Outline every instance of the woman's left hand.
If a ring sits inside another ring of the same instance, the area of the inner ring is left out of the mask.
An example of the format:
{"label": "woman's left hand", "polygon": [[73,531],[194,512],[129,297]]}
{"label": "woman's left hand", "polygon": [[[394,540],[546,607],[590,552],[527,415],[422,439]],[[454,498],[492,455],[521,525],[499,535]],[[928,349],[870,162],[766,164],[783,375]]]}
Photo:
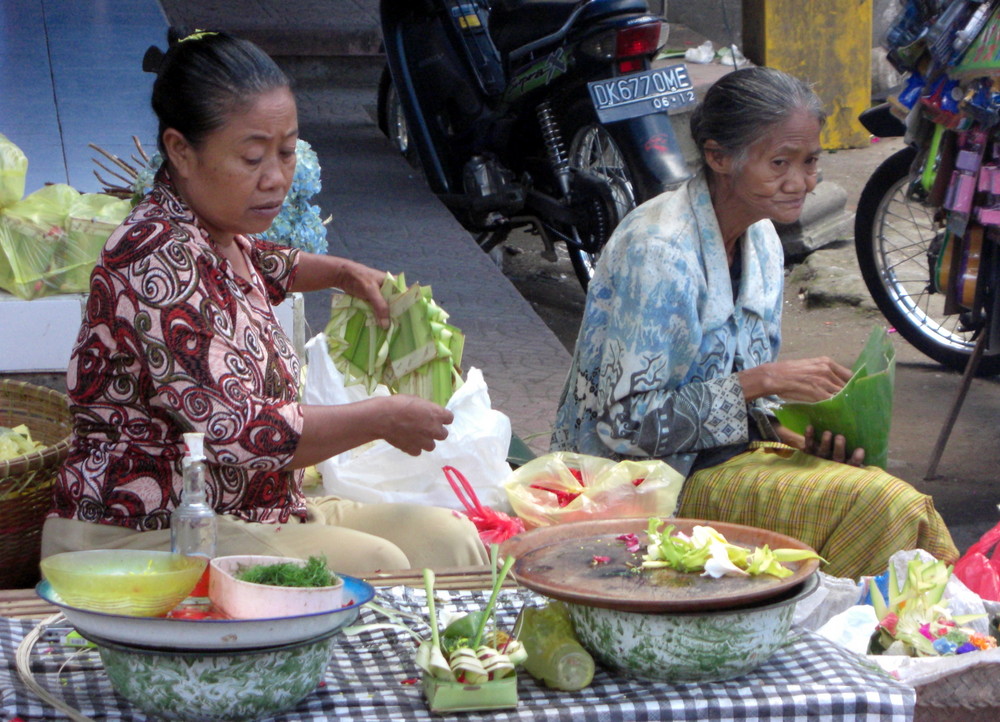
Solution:
{"label": "woman's left hand", "polygon": [[328,255],[300,252],[298,269],[291,290],[307,292],[332,288],[338,288],[350,295],[368,302],[372,305],[376,319],[383,328],[387,328],[389,324],[389,312],[388,305],[381,293],[381,287],[387,276],[386,272],[377,270],[360,263],[343,258]]}
{"label": "woman's left hand", "polygon": [[846,447],[846,438],[840,434],[834,434],[829,430],[823,431],[817,441],[815,429],[811,426],[806,427],[802,449],[807,453],[823,458],[860,467],[864,464],[865,450],[859,447],[855,449],[848,455]]}
{"label": "woman's left hand", "polygon": [[352,296],[367,301],[372,305],[376,317],[381,327],[386,328],[389,324],[389,307],[381,292],[381,287],[386,277],[387,273],[347,259],[339,259],[343,264],[337,279],[333,285]]}

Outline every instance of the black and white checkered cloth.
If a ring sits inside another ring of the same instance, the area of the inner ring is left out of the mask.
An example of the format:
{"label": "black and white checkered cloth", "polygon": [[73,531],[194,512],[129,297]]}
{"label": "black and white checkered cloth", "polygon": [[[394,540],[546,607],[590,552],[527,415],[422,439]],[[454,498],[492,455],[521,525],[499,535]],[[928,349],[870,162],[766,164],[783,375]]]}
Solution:
{"label": "black and white checkered cloth", "polygon": [[[802,630],[766,664],[749,675],[725,682],[679,685],[632,680],[597,668],[591,687],[572,693],[549,690],[522,671],[518,675],[519,707],[515,710],[431,716],[418,681],[420,672],[413,661],[415,646],[412,636],[400,630],[380,629],[339,636],[324,683],[294,710],[274,720],[468,720],[559,720],[615,722],[650,720],[776,720],[872,720],[901,722],[912,719],[916,696],[913,688],[891,679],[855,655],[814,634]],[[32,670],[37,682],[88,717],[103,720],[141,720],[148,719],[114,694],[96,651],[80,653],[67,660],[76,650],[41,639],[32,654]],[[0,722],[66,719],[58,711],[39,700],[20,682],[15,665],[15,651],[22,638],[34,627],[32,621],[0,619],[0,634],[4,663],[0,671]],[[376,604],[425,617],[425,596],[421,590],[399,587],[378,591]],[[464,612],[483,608],[489,595],[485,592],[439,592],[437,609]],[[526,590],[503,590],[497,607],[500,627],[509,629],[521,604],[541,601]],[[366,608],[356,624],[386,622],[383,616]],[[428,633],[425,624],[407,621],[420,635]]]}

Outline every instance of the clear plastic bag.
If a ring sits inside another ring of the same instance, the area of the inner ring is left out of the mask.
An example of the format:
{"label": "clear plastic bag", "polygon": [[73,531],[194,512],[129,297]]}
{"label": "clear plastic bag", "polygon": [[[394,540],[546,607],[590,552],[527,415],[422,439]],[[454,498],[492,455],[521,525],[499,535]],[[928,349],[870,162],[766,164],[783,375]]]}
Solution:
{"label": "clear plastic bag", "polygon": [[76,190],[66,184],[53,184],[42,188],[16,203],[3,209],[0,219],[0,250],[4,254],[9,277],[0,274],[0,286],[15,296],[28,300],[50,294],[46,290],[46,279],[52,274],[52,264],[56,251],[66,246],[68,236],[65,225],[70,206],[79,194]]}
{"label": "clear plastic bag", "polygon": [[24,194],[28,162],[26,157],[19,147],[0,133],[0,209],[13,204],[21,200]]}
{"label": "clear plastic bag", "polygon": [[[487,385],[480,370],[473,367],[468,370],[464,384],[454,392],[446,407],[454,413],[454,420],[448,427],[448,437],[437,443],[434,449],[413,457],[381,440],[364,445],[317,464],[326,494],[365,503],[391,502],[438,506],[460,510],[464,507],[445,477],[443,466],[459,468],[469,480],[481,504],[502,511],[509,511],[502,485],[512,471],[507,459],[511,438],[510,420],[505,414],[492,408]],[[344,377],[336,368],[328,353],[325,334],[320,333],[306,344],[308,362],[303,399],[304,403],[337,404],[368,398],[364,386],[345,386]],[[385,393],[385,387],[378,386],[375,395]]]}
{"label": "clear plastic bag", "polygon": [[66,228],[68,235],[66,249],[71,249],[72,253],[66,253],[66,264],[57,276],[51,279],[51,284],[60,293],[82,293],[88,291],[91,271],[99,258],[104,246],[112,232],[121,224],[132,208],[130,201],[105,194],[86,193],[79,196],[71,206],[67,217]]}
{"label": "clear plastic bag", "polygon": [[625,461],[617,462],[604,458],[568,452],[553,452],[530,461],[513,472],[504,485],[511,506],[528,528],[551,525],[565,522],[607,518],[646,517],[652,516],[669,517],[675,513],[684,477],[666,463],[658,460]]}
{"label": "clear plastic bag", "polygon": [[0,211],[0,287],[12,294],[26,300],[63,293],[78,293],[88,290],[90,273],[108,236],[129,211],[130,205],[128,201],[101,194],[82,194],[66,184],[55,184],[44,187]]}

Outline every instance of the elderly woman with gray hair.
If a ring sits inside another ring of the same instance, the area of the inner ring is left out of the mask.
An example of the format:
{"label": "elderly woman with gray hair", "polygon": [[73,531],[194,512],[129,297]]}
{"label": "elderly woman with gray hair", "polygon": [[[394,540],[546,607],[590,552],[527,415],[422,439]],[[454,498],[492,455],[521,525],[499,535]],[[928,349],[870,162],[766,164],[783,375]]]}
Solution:
{"label": "elderly woman with gray hair", "polygon": [[845,449],[844,438],[826,431],[801,437],[779,426],[767,408],[776,398],[812,402],[833,396],[850,377],[850,370],[826,357],[779,361],[784,252],[772,222],[791,223],[799,218],[806,196],[816,186],[824,112],[816,95],[803,82],[772,68],[750,68],[730,73],[712,86],[691,119],[691,132],[703,160],[701,170],[680,188],[662,193],[625,217],[605,248],[588,291],[586,309],[556,421],[551,448],[613,458],[658,458],[687,476],[677,516],[745,524],[784,533],[812,545],[828,562],[825,571],[836,576],[853,577],[883,572],[889,555],[900,549],[922,548],[949,563],[959,554],[930,497],[876,467],[863,467],[864,449]]}

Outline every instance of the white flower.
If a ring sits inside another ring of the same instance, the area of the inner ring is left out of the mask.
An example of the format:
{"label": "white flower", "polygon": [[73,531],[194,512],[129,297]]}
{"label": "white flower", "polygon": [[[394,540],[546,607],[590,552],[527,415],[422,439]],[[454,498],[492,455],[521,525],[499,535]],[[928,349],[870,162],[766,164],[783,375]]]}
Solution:
{"label": "white flower", "polygon": [[[710,557],[706,561],[704,566],[705,570],[702,576],[710,576],[714,578],[719,578],[726,575],[743,576],[750,576],[747,572],[733,564],[729,557],[728,550],[725,543],[714,539],[709,546]],[[696,529],[701,528],[705,527],[696,527]]]}

